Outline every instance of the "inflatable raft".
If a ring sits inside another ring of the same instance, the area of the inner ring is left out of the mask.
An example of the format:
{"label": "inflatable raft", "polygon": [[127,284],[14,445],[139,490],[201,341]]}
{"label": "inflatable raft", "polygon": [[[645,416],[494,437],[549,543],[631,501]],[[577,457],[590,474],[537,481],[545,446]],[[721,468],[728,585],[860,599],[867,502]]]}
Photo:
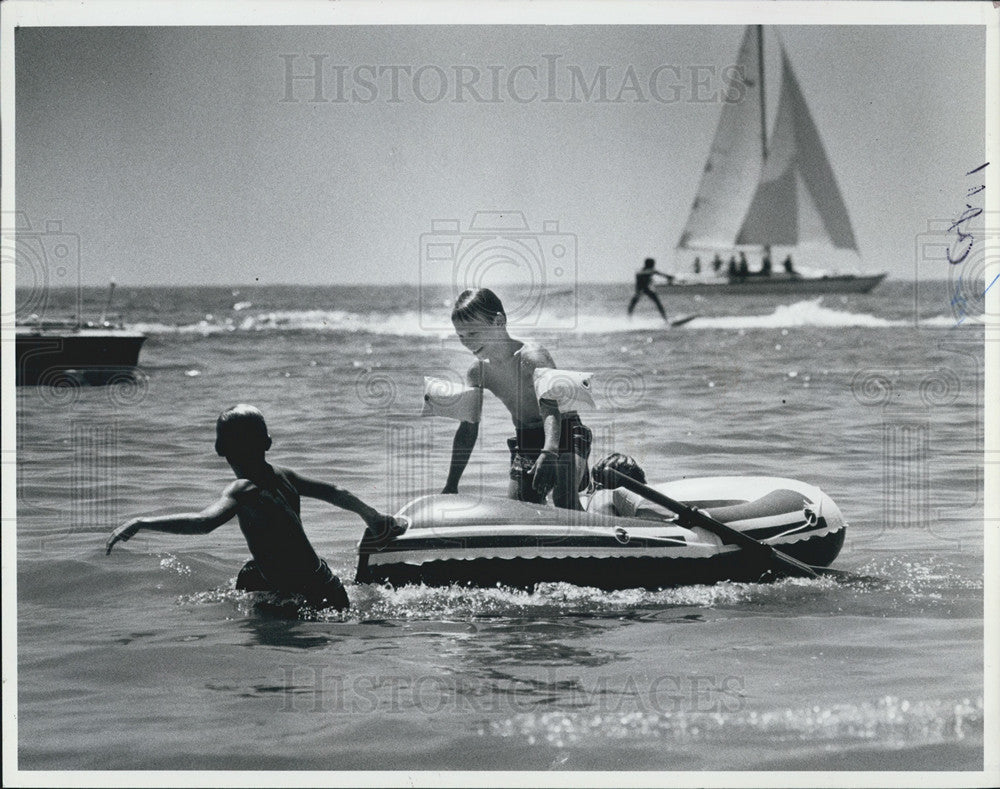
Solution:
{"label": "inflatable raft", "polygon": [[[463,495],[428,495],[410,502],[396,514],[407,526],[405,533],[381,545],[364,539],[358,546],[359,556],[356,581],[363,583],[496,586],[530,588],[540,582],[564,582],[607,589],[642,588],[652,589],[689,584],[767,580],[770,571],[757,552],[740,549],[701,527],[686,528],[678,521],[615,516],[606,512],[576,512],[494,497]],[[806,564],[827,568],[843,546],[847,526],[837,505],[820,488],[791,479],[768,477],[717,477],[686,479],[652,487],[676,500],[700,509],[717,520]]]}

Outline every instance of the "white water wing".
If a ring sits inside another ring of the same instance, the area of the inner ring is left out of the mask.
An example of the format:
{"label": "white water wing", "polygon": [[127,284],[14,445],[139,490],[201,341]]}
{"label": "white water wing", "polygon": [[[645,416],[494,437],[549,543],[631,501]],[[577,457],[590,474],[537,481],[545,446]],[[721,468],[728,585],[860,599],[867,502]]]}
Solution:
{"label": "white water wing", "polygon": [[536,368],[533,372],[533,383],[536,395],[539,400],[546,399],[555,401],[560,411],[565,412],[578,410],[584,407],[597,408],[591,393],[591,383],[592,373],[572,371],[553,368]]}
{"label": "white water wing", "polygon": [[483,391],[480,387],[473,387],[457,382],[429,377],[424,377],[424,400],[422,416],[440,416],[466,422],[478,423],[481,418]]}

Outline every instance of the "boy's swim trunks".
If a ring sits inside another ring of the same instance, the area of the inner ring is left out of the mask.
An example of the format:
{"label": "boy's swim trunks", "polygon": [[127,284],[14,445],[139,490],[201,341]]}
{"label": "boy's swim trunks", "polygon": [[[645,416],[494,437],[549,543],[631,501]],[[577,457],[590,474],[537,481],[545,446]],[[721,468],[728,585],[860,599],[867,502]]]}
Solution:
{"label": "boy's swim trunks", "polygon": [[243,591],[272,591],[303,595],[310,606],[316,608],[334,607],[338,610],[343,610],[349,607],[349,599],[342,583],[338,577],[332,573],[325,560],[320,559],[320,564],[313,574],[303,580],[302,585],[294,589],[276,589],[269,583],[260,570],[255,560],[248,561],[243,567],[237,577],[236,588]]}
{"label": "boy's swim trunks", "polygon": [[[535,503],[542,503],[554,485],[543,492],[536,491],[533,486],[533,476],[530,472],[545,443],[544,431],[541,427],[516,430],[516,437],[507,440],[511,455],[510,479],[517,483],[519,500]],[[559,442],[559,461],[564,462],[568,459],[563,456],[572,454],[587,460],[590,454],[592,441],[592,431],[583,424],[577,414],[562,418]],[[589,469],[584,461],[584,471],[579,490],[585,490],[589,484]]]}

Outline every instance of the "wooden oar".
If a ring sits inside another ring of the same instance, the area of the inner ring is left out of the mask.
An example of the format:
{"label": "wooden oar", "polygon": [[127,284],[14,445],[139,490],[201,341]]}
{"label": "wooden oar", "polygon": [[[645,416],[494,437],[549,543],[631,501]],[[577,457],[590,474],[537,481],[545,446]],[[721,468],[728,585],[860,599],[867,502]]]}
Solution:
{"label": "wooden oar", "polygon": [[726,543],[735,545],[759,556],[771,565],[774,570],[793,577],[818,578],[817,573],[812,567],[789,556],[764,543],[758,541],[743,533],[716,520],[703,511],[672,499],[664,494],[612,469],[605,469],[604,474],[609,475],[613,486],[623,487],[652,502],[667,508],[678,515],[678,524],[685,526],[699,526],[721,538]]}

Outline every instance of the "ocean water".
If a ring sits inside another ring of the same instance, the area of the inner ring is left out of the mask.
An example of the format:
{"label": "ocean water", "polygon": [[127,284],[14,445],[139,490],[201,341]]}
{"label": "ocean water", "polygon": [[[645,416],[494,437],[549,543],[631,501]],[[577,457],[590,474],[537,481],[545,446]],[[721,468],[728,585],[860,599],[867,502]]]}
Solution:
{"label": "ocean water", "polygon": [[[248,553],[235,521],[204,537],[143,533],[105,557],[104,543],[112,528],[133,514],[196,510],[213,501],[233,475],[212,448],[217,412],[236,402],[252,402],[265,412],[274,441],[271,460],[346,487],[381,510],[392,510],[443,485],[455,422],[419,418],[423,375],[460,376],[472,360],[447,330],[447,292],[406,288],[121,288],[116,297],[127,324],[149,333],[137,381],[102,387],[17,388],[17,708],[19,762],[22,769],[763,770],[981,770],[983,766],[983,329],[971,320],[956,326],[945,283],[888,282],[872,294],[807,299],[666,299],[669,312],[702,315],[684,328],[664,331],[649,302],[625,321],[626,287],[588,285],[540,296],[508,291],[514,336],[541,338],[562,368],[592,371],[598,409],[583,414],[595,434],[594,456],[615,449],[636,455],[651,481],[738,473],[789,476],[817,484],[836,500],[851,526],[837,566],[849,578],[606,592],[564,585],[543,585],[534,591],[347,585],[354,606],[345,615],[307,611],[289,619],[232,586]],[[361,520],[326,504],[305,500],[303,520],[316,549],[348,583],[353,579]],[[488,396],[478,445],[461,489],[504,496],[509,418]],[[48,315],[80,309],[77,293],[56,291],[42,305]],[[97,289],[81,293],[84,315],[99,313],[105,294]]]}

